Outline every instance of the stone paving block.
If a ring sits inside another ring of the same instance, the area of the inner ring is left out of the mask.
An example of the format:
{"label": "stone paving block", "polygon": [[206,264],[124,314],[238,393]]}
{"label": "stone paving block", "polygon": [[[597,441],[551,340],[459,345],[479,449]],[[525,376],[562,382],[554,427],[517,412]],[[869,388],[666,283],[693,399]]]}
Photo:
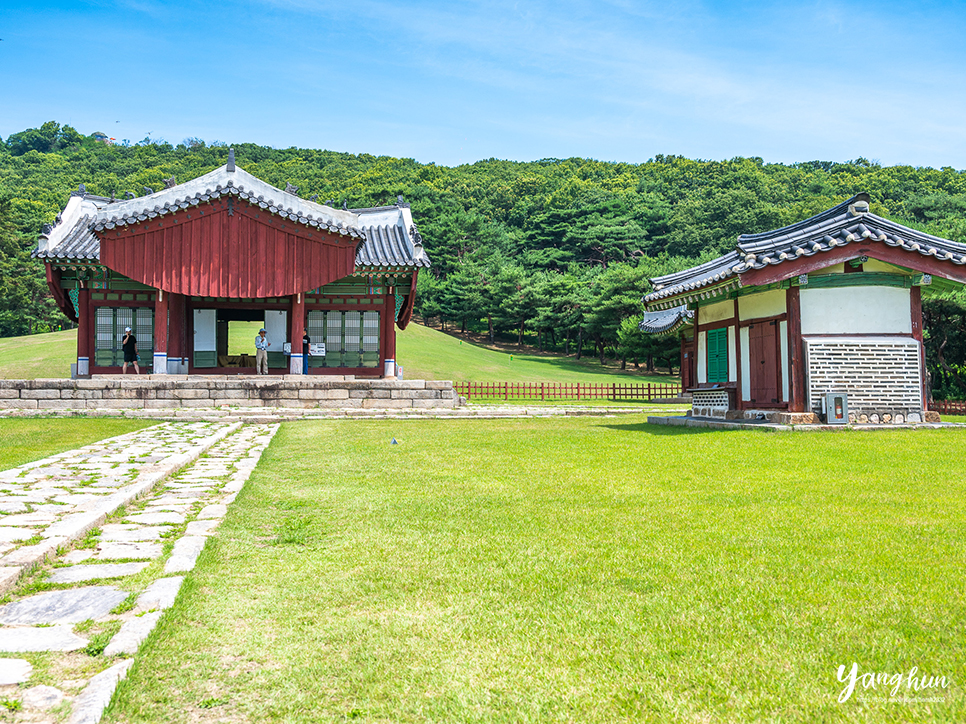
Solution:
{"label": "stone paving block", "polygon": [[148,525],[179,525],[185,523],[185,517],[183,514],[174,512],[146,512],[126,515],[124,519],[134,523]]}
{"label": "stone paving block", "polygon": [[222,519],[227,513],[227,506],[223,504],[212,504],[204,507],[198,514],[198,519]]}
{"label": "stone paving block", "polygon": [[22,389],[20,393],[20,399],[33,399],[37,400],[42,399],[60,399],[60,389]]}
{"label": "stone paving block", "polygon": [[14,542],[26,540],[34,536],[35,534],[34,530],[12,527],[0,527],[0,542]]}
{"label": "stone paving block", "polygon": [[144,641],[154,628],[163,614],[163,611],[155,611],[131,619],[125,622],[117,634],[113,637],[104,651],[104,656],[114,656],[120,654],[136,654],[140,644]]}
{"label": "stone paving block", "polygon": [[66,563],[73,564],[79,563],[89,559],[94,556],[95,551],[87,549],[78,549],[69,552],[60,558],[59,560]]}
{"label": "stone paving block", "polygon": [[158,579],[151,583],[137,599],[135,611],[140,612],[155,610],[164,610],[171,607],[174,603],[184,580],[184,576],[173,576]]}
{"label": "stone paving block", "polygon": [[37,399],[0,399],[0,409],[37,409]]}
{"label": "stone paving block", "polygon": [[74,583],[100,579],[121,577],[136,574],[145,568],[149,563],[132,562],[127,563],[79,565],[56,569],[48,580],[52,583]]}
{"label": "stone paving block", "polygon": [[162,534],[168,530],[164,527],[154,526],[141,526],[134,524],[108,524],[101,527],[100,542],[109,541],[129,542],[150,541],[160,540]]}
{"label": "stone paving block", "polygon": [[220,522],[220,519],[213,519],[209,520],[203,520],[193,521],[187,524],[185,534],[191,536],[206,536],[211,534]]}
{"label": "stone paving block", "polygon": [[86,409],[87,405],[85,400],[60,399],[40,399],[38,402],[38,409],[56,410],[71,409]]}
{"label": "stone paving block", "polygon": [[[171,555],[164,568],[164,573],[178,573],[192,570],[207,540],[204,536],[186,536],[175,542]],[[0,615],[2,615],[2,608],[0,608]]]}
{"label": "stone paving block", "polygon": [[118,663],[93,677],[88,685],[80,695],[74,700],[72,714],[67,724],[98,724],[105,709],[109,703],[120,680],[124,678],[135,661],[131,658]]}
{"label": "stone paving block", "polygon": [[28,709],[37,709],[44,710],[51,709],[61,704],[64,700],[64,693],[55,687],[44,685],[39,685],[24,690],[21,696],[22,705]]}
{"label": "stone paving block", "polygon": [[0,658],[0,686],[15,685],[28,680],[32,672],[33,668],[31,664],[25,660],[21,659],[5,658]]}
{"label": "stone paving block", "polygon": [[27,512],[27,506],[26,502],[4,501],[0,503],[0,511],[7,514],[14,513]]}
{"label": "stone paving block", "polygon": [[[98,619],[108,614],[113,608],[126,599],[127,594],[113,586],[95,586],[46,592],[0,606],[0,624],[17,625],[52,624],[68,624],[78,623],[90,619]],[[13,650],[4,648],[0,645],[0,650]]]}
{"label": "stone paving block", "polygon": [[52,537],[44,540],[38,544],[21,547],[3,555],[0,559],[0,566],[23,566],[43,562],[46,558],[55,556],[58,547],[68,542],[68,538],[60,537]]}
{"label": "stone paving block", "polygon": [[153,559],[162,556],[163,549],[161,543],[135,542],[103,542],[98,544],[95,558],[106,560],[133,559]]}
{"label": "stone paving block", "polygon": [[0,628],[0,650],[12,652],[71,651],[77,650],[87,645],[88,641],[74,634],[72,625],[59,625],[47,627],[12,627]]}
{"label": "stone paving block", "polygon": [[19,399],[20,393],[18,389],[4,388],[0,388],[0,399]]}
{"label": "stone paving block", "polygon": [[411,408],[413,400],[408,399],[380,399],[362,400],[362,407],[366,409],[388,409]]}

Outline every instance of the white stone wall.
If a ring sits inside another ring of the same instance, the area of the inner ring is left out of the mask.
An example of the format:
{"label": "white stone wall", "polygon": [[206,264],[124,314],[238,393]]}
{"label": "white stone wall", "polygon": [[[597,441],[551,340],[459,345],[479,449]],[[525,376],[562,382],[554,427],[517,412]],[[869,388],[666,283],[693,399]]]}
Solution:
{"label": "white stone wall", "polygon": [[800,290],[802,330],[802,335],[863,334],[911,334],[911,305],[910,290],[905,288],[879,287],[852,287],[809,289],[803,286]]}
{"label": "white stone wall", "polygon": [[920,345],[915,339],[901,337],[814,337],[805,339],[808,401],[809,410],[819,411],[824,392],[843,392],[847,393],[850,412],[860,415],[897,416],[921,415],[923,410],[921,391]]}

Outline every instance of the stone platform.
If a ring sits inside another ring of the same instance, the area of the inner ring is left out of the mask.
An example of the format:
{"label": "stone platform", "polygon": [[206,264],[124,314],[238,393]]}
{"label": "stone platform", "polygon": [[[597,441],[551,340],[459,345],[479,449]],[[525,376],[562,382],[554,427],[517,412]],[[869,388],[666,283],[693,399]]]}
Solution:
{"label": "stone platform", "polygon": [[95,375],[89,379],[0,380],[0,410],[72,411],[119,410],[149,410],[164,411],[226,407],[239,408],[326,409],[357,410],[454,409],[460,404],[451,381],[373,379],[369,380],[344,377],[287,375],[283,376],[130,375]]}

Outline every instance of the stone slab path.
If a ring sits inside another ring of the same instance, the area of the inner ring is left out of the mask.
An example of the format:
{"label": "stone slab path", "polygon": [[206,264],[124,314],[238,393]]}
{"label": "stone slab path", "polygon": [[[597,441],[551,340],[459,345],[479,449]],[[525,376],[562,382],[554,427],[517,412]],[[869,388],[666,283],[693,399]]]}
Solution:
{"label": "stone slab path", "polygon": [[183,423],[164,424],[0,473],[0,503],[16,509],[0,517],[0,528],[11,531],[2,540],[1,571],[16,571],[4,578],[8,602],[0,606],[0,698],[21,702],[13,721],[66,721],[70,724],[96,724],[133,662],[132,657],[175,601],[186,574],[192,569],[277,430],[279,425]]}

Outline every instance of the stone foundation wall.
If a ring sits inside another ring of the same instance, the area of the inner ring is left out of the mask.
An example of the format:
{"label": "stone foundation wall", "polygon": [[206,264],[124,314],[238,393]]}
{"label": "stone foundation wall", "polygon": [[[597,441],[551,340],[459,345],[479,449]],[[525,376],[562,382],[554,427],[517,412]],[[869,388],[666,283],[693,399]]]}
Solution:
{"label": "stone foundation wall", "polygon": [[61,410],[132,409],[156,410],[197,408],[242,407],[360,409],[452,408],[460,404],[451,381],[398,380],[357,380],[350,378],[322,378],[311,376],[258,377],[146,375],[96,375],[91,379],[0,380],[0,409]]}

